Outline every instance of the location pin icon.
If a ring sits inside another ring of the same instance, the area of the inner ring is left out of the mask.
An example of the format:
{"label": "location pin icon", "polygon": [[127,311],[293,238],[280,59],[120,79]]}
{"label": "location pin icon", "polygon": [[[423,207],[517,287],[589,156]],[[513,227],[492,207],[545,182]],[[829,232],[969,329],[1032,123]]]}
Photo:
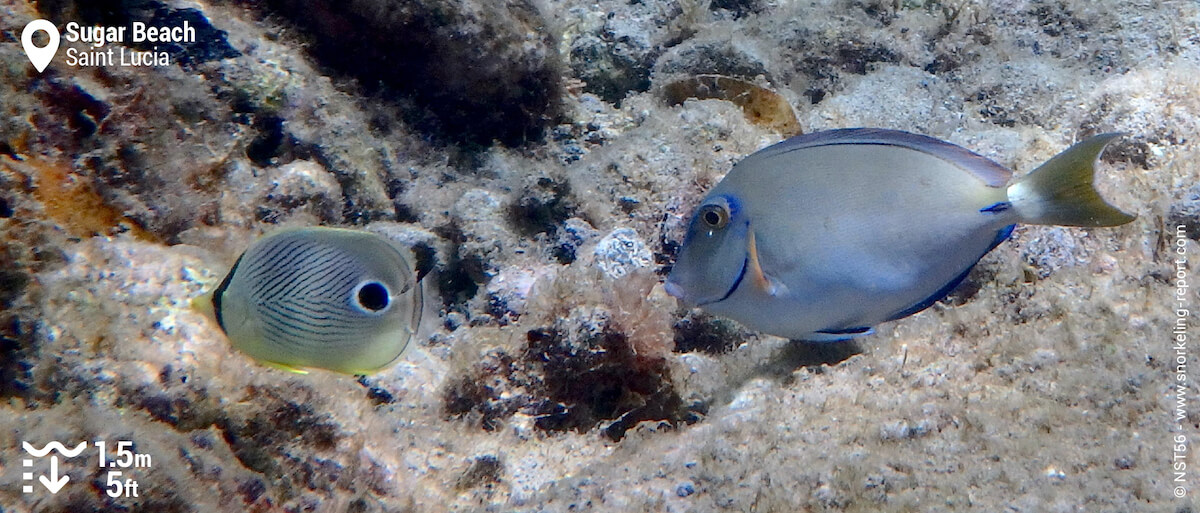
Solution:
{"label": "location pin icon", "polygon": [[[47,67],[56,53],[60,42],[60,35],[54,24],[44,19],[37,19],[27,24],[22,33],[22,45],[28,57],[40,74]],[[33,34],[39,30],[45,31],[49,37],[49,43],[45,46],[39,48],[33,44]]]}

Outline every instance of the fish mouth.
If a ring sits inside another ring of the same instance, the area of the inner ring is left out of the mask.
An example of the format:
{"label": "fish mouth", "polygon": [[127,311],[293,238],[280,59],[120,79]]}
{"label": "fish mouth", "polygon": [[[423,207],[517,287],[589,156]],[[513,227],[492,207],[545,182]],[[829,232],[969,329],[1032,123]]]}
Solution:
{"label": "fish mouth", "polygon": [[743,264],[738,276],[728,290],[719,298],[707,300],[693,301],[688,298],[686,290],[679,284],[668,280],[664,282],[664,288],[668,295],[672,296],[685,303],[692,303],[696,307],[701,307],[721,302],[727,299],[737,290],[744,278],[750,265],[749,258],[743,260]]}

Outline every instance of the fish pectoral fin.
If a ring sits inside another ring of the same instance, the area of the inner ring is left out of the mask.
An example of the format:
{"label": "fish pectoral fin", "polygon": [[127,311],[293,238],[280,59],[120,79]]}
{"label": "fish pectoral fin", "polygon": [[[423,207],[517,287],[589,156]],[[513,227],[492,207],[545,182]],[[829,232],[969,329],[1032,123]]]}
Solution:
{"label": "fish pectoral fin", "polygon": [[256,360],[261,364],[265,366],[297,374],[306,375],[310,371],[300,368],[277,362],[261,360]]}
{"label": "fish pectoral fin", "polygon": [[873,334],[875,330],[871,327],[857,327],[853,328],[832,330],[820,330],[809,336],[804,338],[804,340],[815,342],[835,342],[849,340],[858,337]]}
{"label": "fish pectoral fin", "polygon": [[782,297],[787,295],[788,291],[787,287],[781,281],[772,278],[764,272],[760,264],[755,235],[754,230],[749,230],[747,238],[747,273],[750,277],[755,288],[761,292],[773,297]]}

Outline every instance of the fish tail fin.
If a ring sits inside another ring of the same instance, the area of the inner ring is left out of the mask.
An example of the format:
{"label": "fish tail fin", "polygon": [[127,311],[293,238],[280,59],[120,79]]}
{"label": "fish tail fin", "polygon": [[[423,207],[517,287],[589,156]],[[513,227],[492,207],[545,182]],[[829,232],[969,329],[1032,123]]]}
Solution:
{"label": "fish tail fin", "polygon": [[214,306],[212,301],[213,299],[214,291],[211,290],[199,296],[197,296],[191,299],[190,304],[191,308],[201,313],[206,317],[215,321],[216,318]]}
{"label": "fish tail fin", "polygon": [[1109,133],[1095,136],[1078,143],[1052,158],[1027,175],[1018,179],[1008,190],[1009,201],[1020,216],[1022,222],[1030,224],[1097,227],[1121,225],[1134,220],[1136,216],[1128,214],[1106,203],[1094,187],[1094,165],[1103,150],[1109,142],[1123,134]]}

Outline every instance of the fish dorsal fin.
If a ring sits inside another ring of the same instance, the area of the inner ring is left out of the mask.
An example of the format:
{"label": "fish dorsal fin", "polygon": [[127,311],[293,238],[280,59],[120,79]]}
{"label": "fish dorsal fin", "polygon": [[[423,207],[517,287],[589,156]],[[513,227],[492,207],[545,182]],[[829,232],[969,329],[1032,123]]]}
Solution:
{"label": "fish dorsal fin", "polygon": [[823,131],[797,136],[781,142],[760,152],[762,158],[768,158],[808,148],[843,145],[876,145],[900,147],[924,153],[953,164],[978,178],[990,187],[1005,187],[1012,178],[1012,171],[993,161],[954,144],[927,136],[901,131],[876,128],[850,128]]}

